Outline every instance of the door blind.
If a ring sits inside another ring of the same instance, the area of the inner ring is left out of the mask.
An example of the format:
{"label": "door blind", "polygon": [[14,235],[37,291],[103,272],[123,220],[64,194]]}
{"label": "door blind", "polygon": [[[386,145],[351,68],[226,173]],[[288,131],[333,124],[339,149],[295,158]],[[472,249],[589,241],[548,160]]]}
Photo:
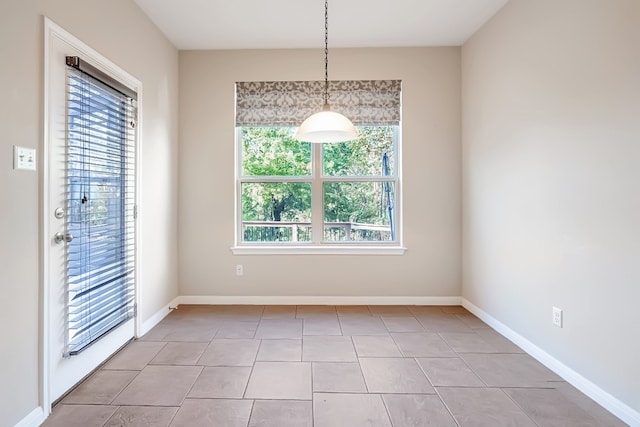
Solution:
{"label": "door blind", "polygon": [[66,194],[67,213],[65,226],[72,237],[66,249],[66,305],[67,327],[65,356],[75,355],[119,325],[133,317],[135,312],[135,139],[136,101],[85,72],[71,66],[68,68],[67,107]]}

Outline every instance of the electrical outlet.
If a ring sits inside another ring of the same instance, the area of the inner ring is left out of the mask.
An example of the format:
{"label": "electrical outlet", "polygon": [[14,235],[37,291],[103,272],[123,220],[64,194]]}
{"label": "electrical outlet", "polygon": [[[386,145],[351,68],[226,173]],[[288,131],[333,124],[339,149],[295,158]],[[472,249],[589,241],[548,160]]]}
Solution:
{"label": "electrical outlet", "polygon": [[243,265],[239,264],[237,265],[236,266],[236,276],[243,276]]}
{"label": "electrical outlet", "polygon": [[553,324],[561,328],[563,327],[563,314],[562,309],[553,306],[552,311],[552,320]]}

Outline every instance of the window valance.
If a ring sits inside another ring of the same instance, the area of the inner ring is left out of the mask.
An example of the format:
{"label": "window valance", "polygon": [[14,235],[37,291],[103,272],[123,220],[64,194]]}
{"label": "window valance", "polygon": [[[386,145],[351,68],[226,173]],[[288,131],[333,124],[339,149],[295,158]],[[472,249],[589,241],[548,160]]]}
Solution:
{"label": "window valance", "polygon": [[[323,105],[324,81],[275,81],[271,82],[236,82],[236,126],[298,126],[309,116],[321,110]],[[344,115],[356,125],[398,125],[400,121],[401,87],[401,80],[361,80],[357,81],[329,81],[329,92],[331,109]]]}

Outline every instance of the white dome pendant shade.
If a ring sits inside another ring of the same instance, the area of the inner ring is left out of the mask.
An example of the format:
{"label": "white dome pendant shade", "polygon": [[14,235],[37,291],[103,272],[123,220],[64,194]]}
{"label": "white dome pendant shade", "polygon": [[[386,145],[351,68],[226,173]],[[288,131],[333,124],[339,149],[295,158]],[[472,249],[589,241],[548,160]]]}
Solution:
{"label": "white dome pendant shade", "polygon": [[324,105],[322,111],[314,114],[305,119],[296,132],[294,138],[300,141],[314,143],[332,143],[349,141],[357,139],[357,132],[353,124],[348,118],[341,114],[330,110],[329,101],[328,64],[328,0],[325,0],[325,68],[324,91],[323,95],[324,101]]}
{"label": "white dome pendant shade", "polygon": [[336,112],[330,111],[329,107],[326,103],[322,111],[314,114],[308,117],[301,125],[296,132],[294,138],[301,141],[313,143],[332,143],[349,141],[357,139],[357,132],[351,121],[343,115]]}

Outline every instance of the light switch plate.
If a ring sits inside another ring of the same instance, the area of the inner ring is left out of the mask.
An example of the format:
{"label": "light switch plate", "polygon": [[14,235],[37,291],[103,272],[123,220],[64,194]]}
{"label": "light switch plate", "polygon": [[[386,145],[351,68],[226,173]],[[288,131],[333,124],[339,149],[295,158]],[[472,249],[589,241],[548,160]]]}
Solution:
{"label": "light switch plate", "polygon": [[27,148],[18,146],[14,146],[14,170],[29,170],[36,171],[36,150],[31,148]]}

